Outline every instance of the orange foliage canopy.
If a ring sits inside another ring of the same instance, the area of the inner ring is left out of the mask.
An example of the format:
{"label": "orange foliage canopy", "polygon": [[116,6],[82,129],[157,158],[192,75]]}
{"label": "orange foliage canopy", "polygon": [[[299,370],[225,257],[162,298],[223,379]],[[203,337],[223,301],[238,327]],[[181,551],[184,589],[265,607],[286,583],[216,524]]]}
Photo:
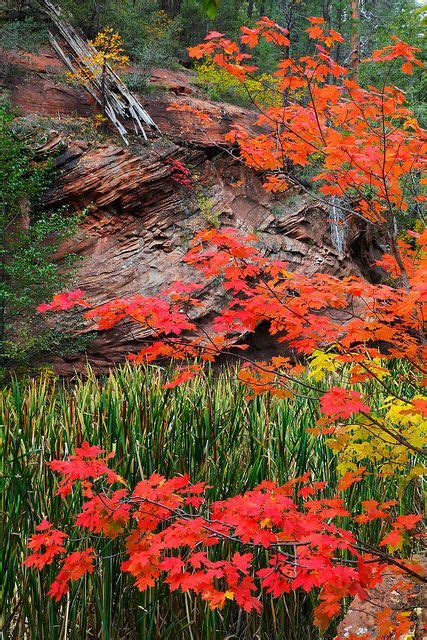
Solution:
{"label": "orange foliage canopy", "polygon": [[[309,18],[310,25],[306,30],[315,43],[315,54],[294,59],[288,55],[289,42],[286,29],[264,16],[253,29],[242,27],[241,44],[251,49],[257,47],[261,40],[273,43],[279,48],[279,61],[274,75],[279,79],[278,91],[283,95],[283,106],[258,107],[261,113],[257,122],[266,132],[258,135],[238,128],[227,134],[226,139],[237,144],[243,161],[255,169],[266,172],[265,183],[269,190],[283,191],[288,183],[289,161],[296,167],[316,163],[320,167],[313,180],[320,182],[319,191],[323,196],[350,196],[356,203],[356,210],[362,218],[376,224],[390,223],[398,211],[407,211],[409,197],[421,198],[418,192],[408,193],[411,189],[407,178],[425,167],[426,136],[410,109],[406,107],[404,93],[386,82],[382,88],[362,88],[350,74],[348,69],[336,63],[331,53],[332,47],[343,40],[342,35],[327,27],[322,17]],[[257,67],[248,63],[252,55],[242,52],[238,44],[213,31],[202,44],[189,48],[190,56],[199,59],[207,56],[242,82],[256,75]],[[371,58],[364,62],[399,63],[404,73],[412,73],[414,65],[422,64],[416,57],[417,49],[393,37],[395,43],[373,53]],[[292,173],[291,184],[299,181]]]}

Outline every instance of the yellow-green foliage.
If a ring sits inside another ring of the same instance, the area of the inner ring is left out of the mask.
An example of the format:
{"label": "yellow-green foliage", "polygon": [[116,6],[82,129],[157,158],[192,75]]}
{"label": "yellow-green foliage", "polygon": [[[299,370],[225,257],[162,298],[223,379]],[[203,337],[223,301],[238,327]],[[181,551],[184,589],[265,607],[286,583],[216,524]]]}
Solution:
{"label": "yellow-green foliage", "polygon": [[209,227],[213,227],[218,228],[220,225],[220,215],[219,211],[215,210],[215,202],[213,198],[200,192],[197,197],[197,203],[200,210],[201,215],[206,222]]}
{"label": "yellow-green foliage", "polygon": [[[329,387],[341,384],[346,379],[346,386],[362,392],[369,400],[371,411],[370,415],[356,414],[348,421],[338,420],[330,429],[331,436],[325,441],[339,459],[338,472],[354,471],[368,460],[373,463],[379,472],[386,475],[400,474],[409,472],[408,478],[423,474],[425,470],[423,466],[417,463],[414,453],[422,448],[427,434],[427,421],[424,415],[427,398],[417,391],[421,388],[421,377],[413,374],[411,378],[412,386],[407,388],[404,383],[399,384],[399,379],[403,380],[409,376],[405,368],[405,363],[397,362],[391,368],[387,368],[387,361],[378,358],[366,361],[365,366],[355,365],[350,368],[344,363],[338,360],[332,350],[326,351],[316,350],[309,359],[310,363],[308,378],[317,383],[322,383]],[[400,398],[401,393],[406,394],[410,400],[405,401]],[[372,380],[367,380],[366,369],[369,370]]]}
{"label": "yellow-green foliage", "polygon": [[223,69],[219,67],[209,60],[202,62],[196,68],[198,84],[204,88],[208,93],[211,99],[228,101],[242,105],[249,105],[253,102],[261,106],[280,106],[283,99],[281,93],[278,89],[278,82],[276,78],[269,74],[262,74],[250,79],[243,83]]}
{"label": "yellow-green foliage", "polygon": [[86,85],[99,76],[104,76],[107,65],[113,69],[124,65],[130,60],[124,51],[124,43],[119,33],[115,32],[111,27],[106,27],[103,31],[99,32],[94,41],[88,41],[88,44],[94,49],[93,53],[90,57],[84,56],[79,59],[80,67],[74,72],[67,72],[67,76],[71,81],[75,81],[79,84]]}

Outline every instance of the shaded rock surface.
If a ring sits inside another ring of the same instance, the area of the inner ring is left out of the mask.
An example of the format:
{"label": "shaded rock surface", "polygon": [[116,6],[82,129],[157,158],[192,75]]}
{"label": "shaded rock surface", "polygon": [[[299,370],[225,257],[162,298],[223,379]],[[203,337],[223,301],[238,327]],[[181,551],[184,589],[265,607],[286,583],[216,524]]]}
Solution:
{"label": "shaded rock surface", "polygon": [[[193,232],[209,225],[222,223],[256,233],[265,255],[288,261],[289,268],[308,274],[323,272],[339,275],[368,273],[377,253],[375,243],[355,223],[348,229],[346,254],[341,258],[331,243],[327,209],[312,204],[310,197],[295,190],[278,197],[263,191],[259,176],[242,165],[224,145],[223,134],[237,125],[253,128],[257,114],[231,105],[211,103],[196,95],[185,74],[174,76],[163,70],[153,70],[153,83],[158,91],[140,100],[163,132],[163,137],[144,144],[137,138],[127,149],[113,136],[80,138],[62,125],[71,120],[84,123],[84,132],[94,127],[87,118],[96,112],[91,98],[82,90],[64,83],[62,76],[64,68],[47,47],[39,56],[2,52],[0,67],[2,84],[10,90],[13,103],[28,120],[49,115],[49,129],[39,150],[39,156],[52,155],[58,171],[55,183],[45,196],[46,206],[55,207],[66,203],[72,209],[88,208],[78,236],[62,247],[62,254],[72,251],[83,258],[78,267],[75,284],[97,303],[134,293],[153,294],[174,281],[196,279],[198,275],[181,262]],[[144,336],[141,329],[123,324],[113,331],[98,334],[87,353],[88,360],[101,370],[137,348]],[[207,323],[213,312],[225,304],[219,284],[204,282],[198,319]],[[174,178],[170,158],[183,162],[194,174],[192,189],[182,187]],[[76,356],[55,361],[58,372],[69,373],[86,365],[83,356]],[[261,332],[252,341],[257,358],[275,347]],[[210,119],[203,123],[192,111],[171,109],[173,102],[202,111]]]}
{"label": "shaded rock surface", "polygon": [[373,640],[378,637],[377,614],[385,609],[389,609],[392,614],[403,613],[411,620],[411,633],[401,638],[403,640],[422,640],[425,627],[426,592],[422,584],[409,577],[390,573],[385,575],[380,584],[370,591],[368,599],[362,602],[357,595],[353,600],[347,613],[338,628],[338,635],[339,639],[366,637]]}

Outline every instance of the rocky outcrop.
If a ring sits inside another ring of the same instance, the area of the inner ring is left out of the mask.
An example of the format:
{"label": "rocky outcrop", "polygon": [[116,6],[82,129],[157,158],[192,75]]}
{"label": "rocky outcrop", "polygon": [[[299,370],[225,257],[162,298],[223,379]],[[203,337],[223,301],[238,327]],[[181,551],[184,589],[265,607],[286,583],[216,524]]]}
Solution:
{"label": "rocky outcrop", "polygon": [[[84,258],[78,271],[75,284],[88,292],[90,298],[99,303],[115,297],[140,292],[151,295],[176,280],[197,279],[197,275],[181,261],[193,232],[210,224],[222,222],[249,231],[256,231],[266,255],[288,261],[290,268],[309,274],[321,271],[342,275],[359,272],[358,265],[349,258],[340,259],[331,244],[326,212],[311,205],[308,198],[297,192],[280,199],[274,199],[262,189],[260,180],[244,167],[225,154],[210,158],[201,151],[170,147],[160,155],[157,150],[142,158],[114,144],[86,150],[76,145],[67,148],[55,160],[61,172],[54,190],[47,194],[49,204],[73,203],[81,208],[90,206],[78,237],[63,250],[76,252]],[[100,334],[87,353],[91,361],[98,367],[106,367],[136,348],[145,334],[136,327],[131,329],[124,326],[115,331]],[[201,176],[195,186],[189,189],[178,185],[173,179],[171,166],[166,161],[171,157],[183,161]],[[203,306],[198,309],[199,320],[208,319],[211,313],[224,304],[219,286],[209,283],[202,292]],[[68,364],[61,362],[60,367],[63,372],[81,364],[80,359],[71,359]]]}
{"label": "rocky outcrop", "polygon": [[[231,105],[220,103],[210,103],[199,96],[197,91],[190,83],[187,76],[181,72],[173,73],[160,69],[156,69],[152,71],[151,82],[152,90],[146,95],[138,94],[138,98],[165,135],[181,144],[198,144],[204,148],[224,144],[223,135],[238,124],[245,127],[253,126],[256,119],[256,113]],[[36,115],[54,118],[87,117],[96,115],[97,107],[93,98],[83,89],[66,82],[66,68],[51,48],[46,46],[41,50],[40,55],[0,50],[0,82],[11,94],[12,102],[23,116],[32,116]],[[180,111],[173,106],[189,107],[205,115],[203,123],[190,111]]]}
{"label": "rocky outcrop", "polygon": [[363,601],[357,595],[353,600],[348,611],[337,630],[339,640],[345,640],[349,638],[368,638],[374,640],[379,637],[378,622],[378,615],[385,611],[389,617],[402,615],[411,622],[411,633],[400,636],[399,640],[420,640],[424,637],[423,630],[425,629],[426,593],[422,583],[407,576],[390,571],[384,575],[380,583],[369,592],[369,597]]}
{"label": "rocky outcrop", "polygon": [[[349,250],[342,259],[332,245],[327,211],[312,205],[308,196],[296,190],[278,198],[262,190],[260,178],[241,164],[224,145],[223,134],[237,125],[254,126],[256,114],[230,105],[212,104],[191,93],[193,89],[185,78],[179,77],[174,84],[169,73],[156,70],[152,76],[158,92],[140,100],[165,135],[144,144],[137,140],[125,149],[113,135],[79,140],[62,127],[63,117],[93,115],[94,106],[82,91],[65,84],[58,77],[60,66],[46,49],[41,58],[30,57],[27,67],[23,56],[4,56],[3,83],[11,89],[13,103],[27,116],[62,114],[50,126],[55,126],[39,154],[52,154],[58,171],[56,182],[46,195],[46,206],[54,207],[67,203],[71,208],[88,209],[77,238],[63,247],[62,252],[72,251],[83,258],[78,267],[75,283],[97,302],[138,292],[153,294],[173,281],[195,278],[195,274],[181,261],[194,230],[223,222],[246,231],[255,231],[266,255],[288,261],[290,268],[309,274],[321,271],[339,275],[360,274],[367,265],[362,256],[353,256]],[[124,325],[111,332],[98,334],[88,351],[88,359],[99,368],[107,367],[137,347],[144,335],[138,328]],[[198,314],[200,322],[207,322],[212,312],[224,304],[219,285],[205,283]],[[193,182],[189,189],[175,180],[172,160],[179,160],[192,170]],[[80,356],[55,362],[58,370],[66,374],[85,364]],[[356,225],[348,230],[348,247],[363,247],[362,231]],[[184,110],[170,109],[173,103],[191,107]],[[208,119],[200,120],[192,108],[204,113]],[[16,75],[9,73],[12,65],[20,72]]]}
{"label": "rocky outcrop", "polygon": [[22,52],[0,50],[0,84],[10,92],[12,104],[17,107],[22,115],[29,116],[34,114],[56,118],[64,115],[88,117],[93,114],[94,100],[87,92],[77,87],[72,87],[66,83],[65,73],[66,69],[50,47],[44,47],[38,55]]}

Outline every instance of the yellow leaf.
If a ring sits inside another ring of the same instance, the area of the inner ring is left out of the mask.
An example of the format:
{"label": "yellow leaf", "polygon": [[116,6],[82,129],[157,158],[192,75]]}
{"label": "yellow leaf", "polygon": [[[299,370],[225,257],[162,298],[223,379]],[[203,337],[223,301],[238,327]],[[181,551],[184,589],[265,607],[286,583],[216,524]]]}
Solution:
{"label": "yellow leaf", "polygon": [[273,524],[271,518],[267,517],[260,522],[260,525],[261,529],[272,528]]}

